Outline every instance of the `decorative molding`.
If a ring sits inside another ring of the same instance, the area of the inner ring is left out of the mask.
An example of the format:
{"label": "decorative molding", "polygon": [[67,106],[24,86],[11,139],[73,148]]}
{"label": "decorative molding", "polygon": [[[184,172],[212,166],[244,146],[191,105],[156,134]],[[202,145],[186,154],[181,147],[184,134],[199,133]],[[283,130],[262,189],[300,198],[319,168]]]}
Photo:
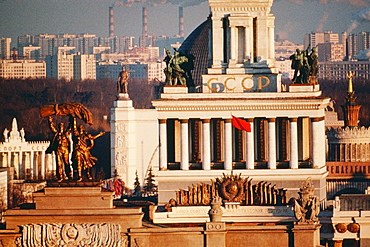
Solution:
{"label": "decorative molding", "polygon": [[322,104],[314,104],[296,105],[292,104],[288,105],[281,105],[276,103],[272,105],[228,105],[224,106],[218,105],[213,105],[215,106],[205,104],[201,105],[187,105],[181,106],[177,105],[169,106],[156,106],[156,111],[225,111],[248,110],[256,110],[254,111],[261,110],[319,110]]}
{"label": "decorative molding", "polygon": [[39,224],[30,224],[21,226],[22,234],[17,240],[17,247],[31,247],[35,246],[44,247],[73,246],[107,247],[125,246],[126,240],[122,239],[120,233],[120,225],[107,223],[97,224],[80,224],[72,223],[68,224],[52,223],[43,223]]}
{"label": "decorative molding", "polygon": [[369,128],[362,126],[363,127],[349,128],[351,127],[339,128],[331,128],[327,129],[326,134],[329,140],[330,139],[361,139],[370,138],[370,128]]}

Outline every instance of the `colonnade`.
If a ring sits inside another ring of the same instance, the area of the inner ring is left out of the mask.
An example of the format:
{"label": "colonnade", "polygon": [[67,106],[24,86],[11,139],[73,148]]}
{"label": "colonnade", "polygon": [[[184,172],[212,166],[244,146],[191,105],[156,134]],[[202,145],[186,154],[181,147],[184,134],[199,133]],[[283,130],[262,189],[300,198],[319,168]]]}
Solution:
{"label": "colonnade", "polygon": [[328,146],[328,161],[345,162],[366,162],[370,161],[370,143],[356,143],[350,142],[352,143],[330,143]]}
{"label": "colonnade", "polygon": [[[243,64],[246,58],[248,58],[250,62],[259,62],[258,59],[265,60],[274,58],[274,17],[268,13],[264,16],[241,15],[240,13],[227,15],[229,17],[224,17],[225,13],[219,12],[221,13],[214,12],[212,18],[212,39],[218,42],[212,42],[213,68],[220,67],[223,61],[232,65],[239,64]],[[229,51],[225,54],[223,51]]]}
{"label": "colonnade", "polygon": [[24,179],[37,180],[51,179],[55,171],[55,153],[47,154],[43,151],[17,151],[10,150],[6,151],[0,152],[0,163],[2,168],[9,167],[14,167],[14,178],[24,180]]}
{"label": "colonnade", "polygon": [[208,170],[215,169],[215,164],[219,165],[218,169],[233,170],[235,162],[242,163],[246,170],[258,168],[257,164],[264,164],[266,169],[274,169],[281,168],[277,165],[282,162],[289,165],[285,168],[298,169],[301,161],[309,163],[310,167],[321,167],[325,165],[325,129],[323,117],[317,118],[300,117],[296,118],[281,117],[276,118],[252,118],[244,119],[251,124],[251,133],[233,128],[231,118],[199,119],[159,119],[160,157],[159,165],[161,170],[170,169],[169,164],[179,163],[179,169],[184,170],[192,169],[192,164],[196,163],[201,165],[201,170]]}

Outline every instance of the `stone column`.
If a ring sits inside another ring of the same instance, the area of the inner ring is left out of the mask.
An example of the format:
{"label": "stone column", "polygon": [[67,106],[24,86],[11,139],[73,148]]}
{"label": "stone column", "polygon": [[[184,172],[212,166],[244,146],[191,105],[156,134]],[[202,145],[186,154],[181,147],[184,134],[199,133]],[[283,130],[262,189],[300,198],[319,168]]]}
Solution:
{"label": "stone column", "polygon": [[313,166],[319,168],[324,167],[326,162],[325,157],[325,128],[324,117],[320,117],[316,118],[312,118],[311,120],[312,130],[312,158]]}
{"label": "stone column", "polygon": [[[41,170],[40,168],[41,179],[44,178],[45,174],[45,165],[46,161],[45,152],[42,152],[41,155]],[[37,169],[35,169],[37,172],[36,177],[38,177],[39,173]]]}
{"label": "stone column", "polygon": [[229,42],[230,44],[230,51],[229,64],[236,64],[237,57],[237,53],[238,45],[237,30],[236,26],[230,26],[230,38]]}
{"label": "stone column", "polygon": [[247,120],[250,124],[251,128],[251,132],[247,132],[246,135],[246,153],[247,151],[246,160],[246,168],[249,169],[254,169],[254,164],[255,160],[254,149],[254,123],[253,119],[247,119]]}
{"label": "stone column", "polygon": [[8,159],[7,158],[8,154],[4,152],[3,154],[2,152],[2,167],[8,167]]}
{"label": "stone column", "polygon": [[220,68],[222,67],[223,57],[223,47],[224,43],[223,30],[223,25],[222,20],[223,16],[218,16],[214,15],[211,17],[212,21],[212,46],[212,53],[213,57],[212,68]]}
{"label": "stone column", "polygon": [[12,152],[8,151],[7,156],[8,160],[7,165],[9,167],[11,167],[11,164]]}
{"label": "stone column", "polygon": [[276,119],[274,118],[269,118],[268,121],[268,168],[271,169],[276,169],[276,125],[275,127]]}
{"label": "stone column", "polygon": [[165,119],[159,119],[159,139],[160,143],[159,148],[159,160],[160,158],[159,165],[159,169],[162,170],[166,170],[167,168],[167,120]]}
{"label": "stone column", "polygon": [[189,142],[188,133],[189,135],[188,126],[188,119],[180,119],[180,126],[181,146],[181,154],[180,169],[183,170],[188,170],[189,168]]}
{"label": "stone column", "polygon": [[290,118],[290,159],[289,166],[294,169],[298,168],[298,132],[297,123],[298,119],[296,118]]}
{"label": "stone column", "polygon": [[224,158],[224,169],[227,170],[232,170],[232,158],[233,154],[232,149],[232,123],[231,119],[225,119],[224,124],[224,134],[225,142],[224,151],[225,149]]}
{"label": "stone column", "polygon": [[203,170],[210,170],[211,168],[211,162],[210,143],[210,119],[203,119],[202,122],[202,140],[203,146],[202,153],[202,166]]}

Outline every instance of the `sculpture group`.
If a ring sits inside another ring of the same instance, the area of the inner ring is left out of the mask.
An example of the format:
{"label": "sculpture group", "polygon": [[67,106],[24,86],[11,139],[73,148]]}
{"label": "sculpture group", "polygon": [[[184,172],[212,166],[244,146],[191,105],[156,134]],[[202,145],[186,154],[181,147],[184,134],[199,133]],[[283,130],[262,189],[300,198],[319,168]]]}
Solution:
{"label": "sculpture group", "polygon": [[191,72],[194,68],[194,61],[195,57],[188,53],[184,54],[180,54],[176,49],[173,56],[170,51],[166,49],[166,56],[164,60],[166,64],[166,68],[164,69],[164,73],[166,77],[166,85],[192,85],[193,81]]}
{"label": "sculpture group", "polygon": [[[310,48],[310,44],[306,50],[301,51],[297,48],[296,53],[290,56],[290,60],[292,60],[291,67],[294,71],[294,75],[291,83],[302,84],[316,83],[316,77],[318,70],[318,56],[316,52],[316,47],[311,48],[311,53],[309,53]],[[299,76],[298,74],[299,71]]]}
{"label": "sculpture group", "polygon": [[[90,168],[94,166],[97,160],[98,159],[91,155],[90,151],[94,146],[94,140],[104,134],[104,132],[94,135],[89,134],[85,129],[84,125],[77,125],[77,118],[82,119],[85,123],[92,124],[92,114],[86,107],[78,103],[66,103],[61,105],[53,105],[41,107],[40,112],[42,117],[48,117],[49,128],[54,134],[46,153],[50,153],[54,152],[56,157],[57,171],[57,177],[58,181],[77,179],[77,181],[82,181],[83,177],[83,171],[85,171],[87,178],[91,180]],[[64,123],[59,123],[58,128],[51,115],[69,116],[69,123],[67,127]],[[70,157],[72,157],[72,162],[70,162]]]}

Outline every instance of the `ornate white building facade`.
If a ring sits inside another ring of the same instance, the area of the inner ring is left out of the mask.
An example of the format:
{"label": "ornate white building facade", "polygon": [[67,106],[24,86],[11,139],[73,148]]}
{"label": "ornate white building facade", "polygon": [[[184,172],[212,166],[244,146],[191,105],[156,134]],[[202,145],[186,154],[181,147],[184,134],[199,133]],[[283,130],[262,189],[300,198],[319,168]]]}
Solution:
{"label": "ornate white building facade", "polygon": [[[289,87],[288,92],[281,92],[280,74],[274,64],[274,16],[269,12],[273,1],[218,1],[210,0],[211,14],[208,25],[204,25],[206,37],[206,52],[205,73],[201,74],[200,85],[195,84],[197,90],[183,86],[164,86],[160,99],[152,101],[154,109],[142,110],[134,109],[128,95],[119,98],[112,109],[111,122],[111,146],[112,174],[116,171],[126,181],[128,186],[132,186],[136,170],[142,180],[149,166],[155,168],[159,194],[159,203],[165,203],[171,198],[175,198],[175,191],[200,182],[209,183],[211,179],[224,174],[236,173],[251,177],[255,181],[265,181],[295,192],[307,177],[311,177],[320,200],[325,204],[326,194],[325,180],[327,173],[325,159],[325,130],[324,117],[329,98],[322,97],[317,84],[296,84]],[[232,115],[250,122],[251,132],[235,129],[232,124]],[[200,55],[194,54],[198,60],[202,59]]]}
{"label": "ornate white building facade", "polygon": [[1,167],[12,167],[14,170],[14,178],[22,180],[37,180],[50,179],[55,173],[55,167],[56,167],[54,154],[45,154],[45,151],[49,145],[49,141],[36,141],[28,142],[25,138],[25,131],[22,127],[19,131],[15,117],[12,122],[12,126],[10,131],[6,128],[3,133],[4,142],[0,142],[0,161]]}

